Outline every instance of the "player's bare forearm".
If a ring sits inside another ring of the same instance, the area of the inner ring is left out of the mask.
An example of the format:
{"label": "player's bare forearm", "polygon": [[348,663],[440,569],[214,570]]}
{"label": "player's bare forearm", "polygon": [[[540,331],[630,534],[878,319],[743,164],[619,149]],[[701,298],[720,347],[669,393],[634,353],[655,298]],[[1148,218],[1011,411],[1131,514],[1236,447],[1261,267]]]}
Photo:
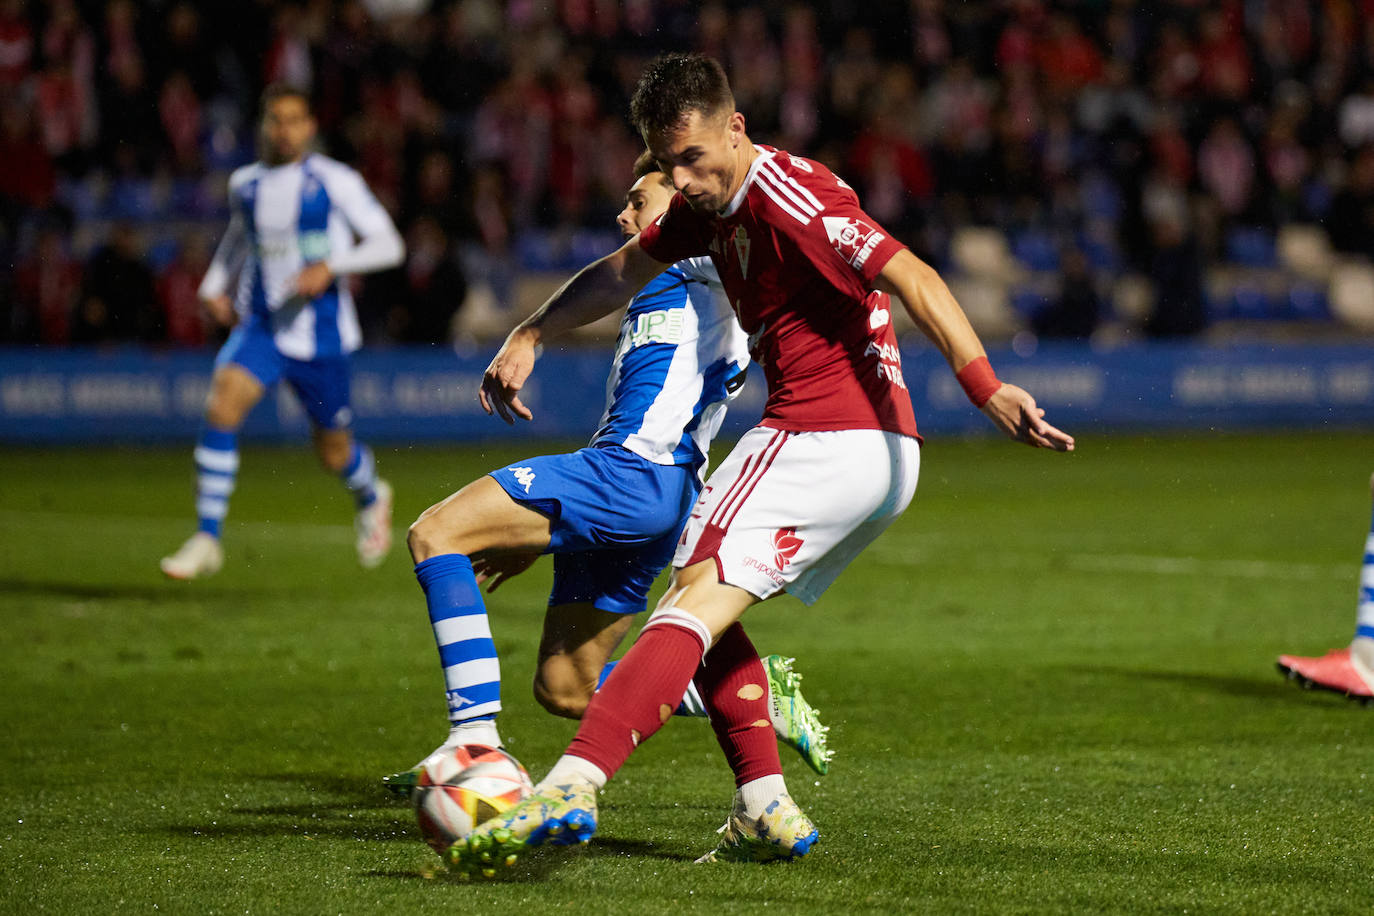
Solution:
{"label": "player's bare forearm", "polygon": [[[957,375],[979,359],[986,377],[997,383],[985,361],[986,354],[982,344],[967,317],[938,273],[908,251],[903,250],[893,257],[880,273],[878,286],[899,298],[915,324],[937,347]],[[1017,386],[1003,383],[991,392],[986,401],[977,400],[984,415],[1008,436],[1027,445],[1071,452],[1075,447],[1074,438],[1044,421],[1045,411],[1037,406],[1032,395]]]}
{"label": "player's bare forearm", "polygon": [[940,351],[955,373],[977,357],[985,356],[985,350],[967,317],[938,273],[909,251],[902,250],[892,257],[879,275],[877,287],[898,297],[916,326]]}
{"label": "player's bare forearm", "polygon": [[507,423],[513,423],[515,416],[531,421],[533,414],[519,397],[519,393],[532,371],[541,345],[548,339],[601,318],[624,306],[628,300],[668,266],[652,259],[639,248],[636,236],[616,252],[600,259],[579,271],[538,309],[511,332],[485,372],[479,396],[482,407],[489,415],[495,412]]}
{"label": "player's bare forearm", "polygon": [[536,343],[597,320],[621,308],[651,280],[669,266],[653,260],[639,248],[636,236],[616,251],[583,268],[565,283],[537,310],[519,325],[536,333]]}

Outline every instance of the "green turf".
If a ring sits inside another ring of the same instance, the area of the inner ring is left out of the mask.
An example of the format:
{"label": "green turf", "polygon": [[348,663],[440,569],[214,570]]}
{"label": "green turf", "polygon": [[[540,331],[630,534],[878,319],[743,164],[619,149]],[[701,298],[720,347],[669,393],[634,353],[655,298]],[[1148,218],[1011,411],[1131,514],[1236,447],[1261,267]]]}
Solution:
{"label": "green turf", "polygon": [[[354,565],[347,500],[302,450],[247,449],[227,531],[228,567],[206,583],[163,582],[155,562],[189,532],[189,451],[0,451],[0,595],[5,637],[0,654],[0,910],[61,912],[628,913],[1061,912],[1368,913],[1374,816],[1374,710],[1284,684],[1272,667],[1279,651],[1315,653],[1345,642],[1351,633],[1374,435],[1335,434],[1197,438],[1089,438],[1067,459],[992,440],[930,442],[915,505],[813,609],[784,597],[746,619],[759,649],[796,655],[838,753],[831,775],[818,780],[792,755],[784,760],[793,793],[818,823],[823,840],[806,860],[785,866],[693,866],[727,813],[731,779],[703,722],[677,719],[634,757],[602,797],[602,832],[586,850],[538,855],[514,880],[494,886],[457,883],[420,840],[409,809],[388,799],[376,779],[427,752],[445,732],[442,688],[422,600],[401,550],[371,574]],[[507,684],[503,734],[537,777],[560,753],[574,727],[539,711],[527,692],[549,568],[545,560],[490,601]],[[398,494],[397,526],[485,469],[528,450],[379,449]]]}

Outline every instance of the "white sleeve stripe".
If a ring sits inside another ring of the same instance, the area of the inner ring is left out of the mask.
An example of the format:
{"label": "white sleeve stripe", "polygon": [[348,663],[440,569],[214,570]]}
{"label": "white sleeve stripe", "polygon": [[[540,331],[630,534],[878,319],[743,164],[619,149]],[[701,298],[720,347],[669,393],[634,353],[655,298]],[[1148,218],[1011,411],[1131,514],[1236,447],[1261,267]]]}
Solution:
{"label": "white sleeve stripe", "polygon": [[797,194],[795,189],[787,184],[785,179],[781,179],[770,173],[759,176],[776,189],[788,197],[799,210],[809,217],[815,217],[820,212],[813,208]]}
{"label": "white sleeve stripe", "polygon": [[780,191],[775,189],[768,181],[764,180],[764,174],[760,171],[756,185],[784,211],[804,225],[808,225],[811,220],[792,206],[782,195]]}
{"label": "white sleeve stripe", "polygon": [[794,191],[808,202],[815,211],[808,215],[815,216],[825,208],[812,193],[793,178],[784,173],[774,159],[771,158],[765,162],[764,167],[771,170],[779,181]]}

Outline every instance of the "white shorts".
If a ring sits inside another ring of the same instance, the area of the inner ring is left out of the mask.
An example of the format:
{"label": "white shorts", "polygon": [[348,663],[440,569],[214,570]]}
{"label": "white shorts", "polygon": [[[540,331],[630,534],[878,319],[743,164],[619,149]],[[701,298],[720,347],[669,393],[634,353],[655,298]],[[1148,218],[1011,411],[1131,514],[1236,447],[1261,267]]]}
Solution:
{"label": "white shorts", "polygon": [[709,559],[714,560],[720,580],[765,599],[785,590],[807,604],[813,604],[847,565],[898,517],[913,498],[919,471],[920,448],[917,439],[890,432],[868,429],[795,433],[757,426],[744,435],[722,464],[710,475],[682,535],[672,563],[678,569]]}

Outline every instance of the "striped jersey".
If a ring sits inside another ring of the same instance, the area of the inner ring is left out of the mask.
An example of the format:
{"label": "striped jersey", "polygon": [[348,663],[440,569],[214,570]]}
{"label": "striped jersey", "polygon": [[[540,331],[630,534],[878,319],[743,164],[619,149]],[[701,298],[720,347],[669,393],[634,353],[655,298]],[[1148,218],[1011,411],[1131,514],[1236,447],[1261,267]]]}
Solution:
{"label": "striped jersey", "polygon": [[649,284],[631,301],[621,323],[612,367],[607,383],[607,405],[590,445],[618,444],[656,464],[688,466],[702,476],[712,439],[723,421],[727,401],[737,390],[748,362],[747,342],[722,291],[715,270],[709,259],[695,258],[676,263]]}
{"label": "striped jersey", "polygon": [[[299,161],[273,166],[258,162],[237,169],[229,179],[230,223],[199,289],[202,298],[226,294],[234,274],[238,274],[235,307],[241,321],[270,331],[282,355],[301,360],[343,355],[358,349],[362,337],[346,275],[382,270],[402,262],[404,245],[388,214],[355,170],[326,156],[311,153]],[[311,301],[293,293],[295,280],[303,267],[324,260],[336,278],[327,290]]]}
{"label": "striped jersey", "polygon": [[824,165],[765,146],[755,146],[757,154],[737,194],[722,213],[697,213],[678,193],[665,212],[639,235],[639,246],[653,258],[666,263],[709,254],[749,339],[753,360],[762,366],[769,392],[761,424],[782,430],[815,431],[870,428],[917,436],[914,412],[902,373],[888,295],[873,288],[881,269],[903,246],[861,209],[855,192]]}

